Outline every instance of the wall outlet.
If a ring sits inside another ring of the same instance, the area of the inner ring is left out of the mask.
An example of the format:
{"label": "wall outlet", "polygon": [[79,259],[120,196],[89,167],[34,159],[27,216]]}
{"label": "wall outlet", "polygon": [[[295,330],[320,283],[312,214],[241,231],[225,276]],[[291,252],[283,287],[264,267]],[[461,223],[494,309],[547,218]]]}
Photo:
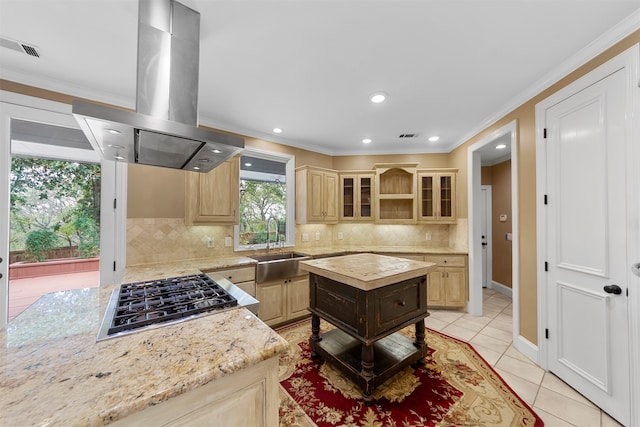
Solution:
{"label": "wall outlet", "polygon": [[215,242],[213,237],[208,236],[206,239],[207,239],[207,247],[210,248],[214,248],[215,246]]}
{"label": "wall outlet", "polygon": [[315,233],[315,239],[316,241],[320,240],[320,233],[321,232],[317,231]]}
{"label": "wall outlet", "polygon": [[342,232],[338,232],[337,234],[337,238],[338,240],[342,240],[343,238],[343,234]]}
{"label": "wall outlet", "polygon": [[309,237],[308,233],[302,233],[302,241],[305,242],[309,241]]}
{"label": "wall outlet", "polygon": [[431,232],[426,232],[425,237],[426,240],[428,241],[432,240],[432,237]]}
{"label": "wall outlet", "polygon": [[232,238],[233,237],[225,237],[225,246],[227,247],[231,247],[233,243]]}

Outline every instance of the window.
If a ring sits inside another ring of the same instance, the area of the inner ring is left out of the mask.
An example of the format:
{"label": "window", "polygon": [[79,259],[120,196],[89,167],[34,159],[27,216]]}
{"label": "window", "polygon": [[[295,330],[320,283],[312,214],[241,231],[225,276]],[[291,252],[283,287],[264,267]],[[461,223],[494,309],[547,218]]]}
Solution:
{"label": "window", "polygon": [[294,185],[294,156],[277,153],[273,153],[249,148],[244,150],[240,163],[240,224],[234,227],[235,250],[259,249],[266,248],[268,240],[271,247],[293,246],[295,242],[294,199],[295,190]]}

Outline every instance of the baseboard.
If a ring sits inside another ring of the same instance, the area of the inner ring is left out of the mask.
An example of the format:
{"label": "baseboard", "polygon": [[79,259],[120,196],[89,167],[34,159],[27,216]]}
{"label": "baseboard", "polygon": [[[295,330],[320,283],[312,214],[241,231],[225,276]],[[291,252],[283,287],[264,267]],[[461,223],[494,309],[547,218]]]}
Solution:
{"label": "baseboard", "polygon": [[509,287],[492,280],[490,286],[490,288],[495,290],[500,293],[509,297],[512,298],[512,288]]}
{"label": "baseboard", "polygon": [[516,337],[513,343],[514,347],[528,358],[534,363],[539,366],[538,357],[538,346],[532,343],[521,335]]}

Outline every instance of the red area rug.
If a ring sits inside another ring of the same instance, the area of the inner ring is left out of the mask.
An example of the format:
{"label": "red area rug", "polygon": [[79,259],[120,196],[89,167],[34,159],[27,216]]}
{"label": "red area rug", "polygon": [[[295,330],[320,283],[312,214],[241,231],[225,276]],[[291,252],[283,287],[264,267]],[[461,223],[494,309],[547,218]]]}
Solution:
{"label": "red area rug", "polygon": [[[329,427],[342,426],[346,427],[483,426],[543,426],[543,422],[533,411],[467,343],[429,329],[426,338],[429,347],[426,366],[417,369],[407,368],[377,388],[374,393],[375,403],[369,406],[361,403],[361,390],[330,364],[318,359],[312,359],[308,341],[311,329],[309,320],[276,331],[291,343],[289,351],[280,357],[281,402],[280,407],[280,427]],[[409,326],[400,332],[413,339],[414,328]],[[324,332],[334,327],[323,321],[320,328]]]}

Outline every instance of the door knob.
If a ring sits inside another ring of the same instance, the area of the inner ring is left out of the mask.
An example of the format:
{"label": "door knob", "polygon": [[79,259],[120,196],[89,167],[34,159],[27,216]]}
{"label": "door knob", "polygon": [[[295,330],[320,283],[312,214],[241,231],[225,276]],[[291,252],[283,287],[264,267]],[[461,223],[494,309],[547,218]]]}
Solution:
{"label": "door knob", "polygon": [[618,295],[622,293],[622,289],[617,285],[608,285],[604,286],[604,291],[607,293]]}
{"label": "door knob", "polygon": [[[632,266],[632,271],[636,276],[640,276],[640,263],[637,263]],[[1,263],[1,258],[0,261]]]}

